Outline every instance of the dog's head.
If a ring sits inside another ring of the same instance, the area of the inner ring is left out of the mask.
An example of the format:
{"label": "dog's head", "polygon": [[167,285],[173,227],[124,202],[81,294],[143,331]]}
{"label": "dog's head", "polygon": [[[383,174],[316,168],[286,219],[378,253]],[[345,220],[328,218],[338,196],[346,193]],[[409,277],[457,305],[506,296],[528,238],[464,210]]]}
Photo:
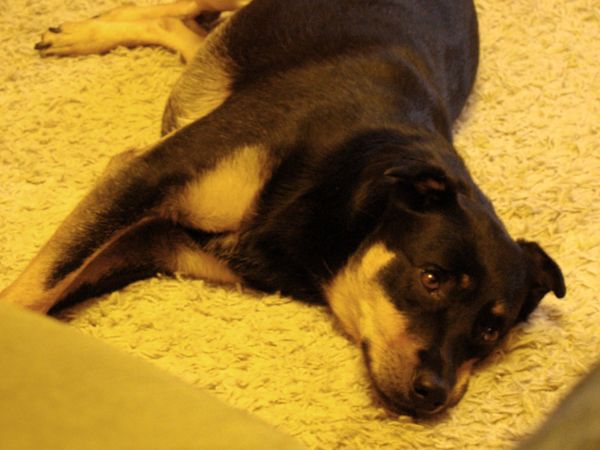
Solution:
{"label": "dog's head", "polygon": [[431,415],[457,403],[464,394],[473,365],[490,354],[514,325],[526,319],[547,292],[552,291],[558,297],[564,297],[565,287],[561,269],[536,243],[512,240],[481,193],[466,189],[438,164],[418,161],[387,169],[385,175],[390,193],[386,208],[378,225],[327,287],[326,292],[333,311],[346,331],[361,345],[374,388],[393,409],[419,416]]}

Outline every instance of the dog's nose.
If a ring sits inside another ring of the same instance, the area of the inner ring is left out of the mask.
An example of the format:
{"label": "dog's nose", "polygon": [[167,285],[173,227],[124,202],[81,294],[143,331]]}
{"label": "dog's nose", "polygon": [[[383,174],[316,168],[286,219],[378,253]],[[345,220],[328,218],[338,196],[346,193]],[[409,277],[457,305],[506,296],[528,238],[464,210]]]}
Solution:
{"label": "dog's nose", "polygon": [[428,370],[420,370],[414,379],[412,387],[412,400],[415,408],[420,412],[431,413],[436,411],[445,405],[448,395],[448,386],[445,380],[444,380],[432,371]]}

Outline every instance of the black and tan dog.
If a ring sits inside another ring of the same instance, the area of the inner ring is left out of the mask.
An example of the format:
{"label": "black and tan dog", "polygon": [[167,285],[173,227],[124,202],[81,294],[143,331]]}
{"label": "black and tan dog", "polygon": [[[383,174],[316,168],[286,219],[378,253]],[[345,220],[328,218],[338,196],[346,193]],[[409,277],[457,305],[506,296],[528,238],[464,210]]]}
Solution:
{"label": "black and tan dog", "polygon": [[[108,51],[118,45],[160,44],[179,51],[190,64],[173,90],[164,115],[162,140],[148,148],[128,151],[114,159],[95,187],[72,213],[16,282],[1,293],[1,300],[44,312],[61,302],[106,291],[157,272],[179,273],[225,283],[240,282],[259,290],[274,291],[312,302],[327,302],[347,332],[361,346],[374,387],[392,408],[417,415],[431,415],[456,403],[464,393],[473,364],[490,353],[513,325],[525,319],[549,290],[561,298],[566,291],[560,268],[536,243],[512,240],[452,146],[451,127],[464,105],[474,81],[478,58],[478,30],[472,0],[257,0],[243,7],[234,1],[185,1],[169,5],[121,8],[90,20],[50,29],[35,47],[45,56]],[[212,31],[204,38],[196,20],[204,11],[237,10],[210,26]]]}

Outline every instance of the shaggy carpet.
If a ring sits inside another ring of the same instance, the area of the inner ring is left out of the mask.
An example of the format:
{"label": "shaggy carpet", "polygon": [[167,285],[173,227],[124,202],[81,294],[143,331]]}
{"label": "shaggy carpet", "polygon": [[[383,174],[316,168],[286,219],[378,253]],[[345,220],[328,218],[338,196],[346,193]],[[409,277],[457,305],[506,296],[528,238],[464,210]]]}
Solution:
{"label": "shaggy carpet", "polygon": [[[508,449],[531,432],[600,355],[600,302],[598,298],[600,247],[600,8],[597,0],[479,0],[482,60],[476,89],[457,129],[456,144],[513,235],[539,241],[562,266],[569,290],[564,301],[548,296],[537,311],[475,375],[463,401],[438,421],[424,423],[390,414],[372,401],[359,352],[338,330],[326,307],[309,306],[289,299],[212,286],[202,281],[156,277],[99,299],[94,299],[62,312],[59,318],[86,333],[142,358],[236,406],[252,412],[314,449],[434,448],[439,449]],[[12,281],[95,180],[111,156],[127,148],[148,144],[157,139],[163,104],[182,67],[178,57],[160,48],[119,49],[105,56],[40,59],[32,47],[45,27],[91,16],[118,4],[118,0],[0,0],[0,165],[0,287]]]}

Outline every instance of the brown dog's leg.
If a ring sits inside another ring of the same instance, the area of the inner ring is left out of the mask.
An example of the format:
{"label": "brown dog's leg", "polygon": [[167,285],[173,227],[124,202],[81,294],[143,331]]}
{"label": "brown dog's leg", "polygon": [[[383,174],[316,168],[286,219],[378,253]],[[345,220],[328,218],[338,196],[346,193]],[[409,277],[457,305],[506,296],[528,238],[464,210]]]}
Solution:
{"label": "brown dog's leg", "polygon": [[58,27],[52,27],[41,36],[41,40],[35,46],[42,56],[67,56],[105,53],[119,46],[133,47],[144,45],[159,45],[179,53],[186,62],[190,61],[203,42],[206,33],[191,20],[203,11],[228,11],[237,9],[245,2],[226,0],[184,0],[170,4],[147,6],[123,6],[91,19],[78,22],[68,22]]}
{"label": "brown dog's leg", "polygon": [[40,42],[34,47],[39,51],[41,56],[68,56],[105,53],[119,46],[133,47],[144,45],[160,45],[178,53],[188,63],[202,44],[204,37],[196,33],[189,28],[179,19],[167,17],[165,18],[149,19],[127,22],[112,22],[95,19],[78,22],[65,23],[60,28],[51,28],[48,32],[43,34]]}
{"label": "brown dog's leg", "polygon": [[249,0],[180,0],[173,3],[165,4],[143,6],[139,5],[127,5],[115,8],[97,17],[102,20],[113,21],[131,21],[167,17],[174,17],[182,19],[191,19],[197,16],[203,11],[234,11],[249,3]]}

